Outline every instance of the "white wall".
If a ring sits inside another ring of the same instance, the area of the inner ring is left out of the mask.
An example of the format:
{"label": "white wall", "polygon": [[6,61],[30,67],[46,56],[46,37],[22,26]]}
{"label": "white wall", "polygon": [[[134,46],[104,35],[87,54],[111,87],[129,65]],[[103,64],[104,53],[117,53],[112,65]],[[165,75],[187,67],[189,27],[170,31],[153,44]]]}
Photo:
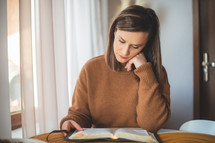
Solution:
{"label": "white wall", "polygon": [[0,0],[0,138],[10,138],[11,136],[11,124],[9,100],[9,90],[8,71],[8,66],[7,47],[7,1],[5,0]]}
{"label": "white wall", "polygon": [[171,87],[170,92],[171,90],[171,109],[172,113],[171,118],[166,128],[171,128],[178,129],[183,122],[193,119],[193,38],[192,7],[192,0],[151,0],[151,6],[157,13],[160,20],[161,28],[161,40],[162,56],[163,64],[166,68],[168,73],[169,80]]}
{"label": "white wall", "polygon": [[[171,111],[172,113],[171,118],[166,128],[179,129],[180,125],[185,121],[193,119],[193,42],[193,34],[192,11],[192,0],[141,0],[142,3],[146,4],[146,7],[149,7],[155,10],[158,16],[160,21],[161,35],[161,45],[163,65],[164,65],[167,71],[171,88]],[[109,11],[111,12],[109,16],[109,22],[114,11],[119,7],[120,1],[109,0]]]}

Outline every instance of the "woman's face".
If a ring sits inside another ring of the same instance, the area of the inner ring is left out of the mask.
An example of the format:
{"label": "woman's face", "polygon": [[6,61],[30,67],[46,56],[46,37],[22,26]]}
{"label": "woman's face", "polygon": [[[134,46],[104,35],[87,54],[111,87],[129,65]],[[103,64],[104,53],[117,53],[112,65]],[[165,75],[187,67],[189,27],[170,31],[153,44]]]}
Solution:
{"label": "woman's face", "polygon": [[122,64],[127,62],[139,53],[145,46],[147,42],[148,38],[148,33],[146,32],[131,32],[119,30],[116,30],[114,34],[114,44],[113,42],[114,52],[115,56],[118,62],[122,63]]}

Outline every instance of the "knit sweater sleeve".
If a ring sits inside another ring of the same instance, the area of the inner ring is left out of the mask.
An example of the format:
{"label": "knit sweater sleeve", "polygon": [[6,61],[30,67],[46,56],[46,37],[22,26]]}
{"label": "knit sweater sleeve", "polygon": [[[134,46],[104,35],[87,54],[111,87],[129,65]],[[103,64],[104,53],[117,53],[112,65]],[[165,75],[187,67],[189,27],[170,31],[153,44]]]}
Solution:
{"label": "knit sweater sleeve", "polygon": [[156,132],[161,128],[165,126],[170,116],[170,85],[169,85],[166,72],[164,68],[161,75],[161,79],[160,84],[158,83],[154,73],[152,69],[152,67],[151,63],[146,63],[134,70],[135,74],[139,77],[140,81],[139,80],[138,97],[138,103],[136,108],[137,116],[137,122],[140,127],[152,132]]}
{"label": "knit sweater sleeve", "polygon": [[91,123],[92,123],[89,109],[88,104],[88,100],[87,81],[87,73],[85,67],[83,67],[82,71],[81,71],[78,79],[76,85],[73,96],[72,104],[72,108],[71,106],[68,111],[68,115],[61,120],[60,126],[62,129],[62,124],[67,120],[73,120],[78,123],[81,127],[91,127]]}

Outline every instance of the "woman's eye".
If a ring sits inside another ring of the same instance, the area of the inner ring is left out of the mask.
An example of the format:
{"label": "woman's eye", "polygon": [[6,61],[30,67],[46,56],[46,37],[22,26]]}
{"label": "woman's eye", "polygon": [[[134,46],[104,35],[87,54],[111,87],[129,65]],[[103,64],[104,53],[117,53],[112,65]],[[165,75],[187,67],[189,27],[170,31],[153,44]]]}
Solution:
{"label": "woman's eye", "polygon": [[118,41],[121,43],[126,43],[124,41],[120,40]]}
{"label": "woman's eye", "polygon": [[135,49],[138,49],[140,47],[136,46],[131,46]]}

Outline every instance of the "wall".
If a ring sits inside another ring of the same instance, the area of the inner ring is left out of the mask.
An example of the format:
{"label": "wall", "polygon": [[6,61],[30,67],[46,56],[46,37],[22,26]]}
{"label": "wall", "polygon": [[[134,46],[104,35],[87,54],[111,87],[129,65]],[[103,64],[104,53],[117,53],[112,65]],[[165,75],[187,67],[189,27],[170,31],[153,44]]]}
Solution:
{"label": "wall", "polygon": [[5,0],[1,0],[0,3],[0,26],[1,24],[0,31],[0,138],[10,138],[11,136],[11,122],[10,115],[9,96],[9,92],[8,73],[8,67],[7,48],[7,1]]}
{"label": "wall", "polygon": [[165,2],[162,0],[152,0],[152,7],[154,7],[160,19],[161,29],[161,38],[162,54],[163,64],[166,68],[168,72],[169,80],[171,87],[171,105],[172,115],[170,120],[167,126],[169,128],[178,128],[185,121],[193,119],[193,36],[193,32],[192,27],[193,29],[192,16],[192,0],[166,0]]}
{"label": "wall", "polygon": [[[193,42],[193,34],[192,11],[192,0],[143,0],[138,2],[145,4],[146,7],[149,7],[155,10],[160,20],[161,34],[160,36],[161,40],[162,57],[163,63],[168,73],[169,80],[171,87],[171,109],[172,113],[171,118],[166,128],[174,129],[178,129],[183,122],[193,119]],[[110,22],[112,17],[119,7],[120,1],[118,0],[109,0],[109,11],[112,13],[109,13],[109,20]]]}

